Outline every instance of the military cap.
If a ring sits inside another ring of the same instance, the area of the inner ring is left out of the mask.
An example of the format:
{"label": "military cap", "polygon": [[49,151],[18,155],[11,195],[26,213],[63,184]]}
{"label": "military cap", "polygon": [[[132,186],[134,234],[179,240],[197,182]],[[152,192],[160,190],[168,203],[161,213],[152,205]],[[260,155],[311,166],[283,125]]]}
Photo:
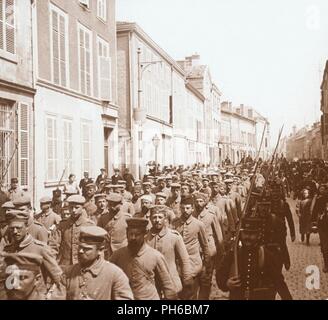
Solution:
{"label": "military cap", "polygon": [[153,201],[153,199],[151,195],[143,195],[140,197],[141,201],[145,200],[152,203]]}
{"label": "military cap", "polygon": [[157,181],[165,181],[166,179],[166,177],[165,176],[161,176],[157,178]]}
{"label": "military cap", "polygon": [[11,181],[11,183],[18,183],[18,179],[16,178],[12,178]]}
{"label": "military cap", "polygon": [[85,188],[95,187],[94,188],[97,186],[92,182],[87,184],[86,183]]}
{"label": "military cap", "polygon": [[168,214],[168,207],[164,205],[156,205],[154,206],[150,209],[150,213],[151,215],[160,213],[164,215],[166,218]]}
{"label": "military cap", "polygon": [[105,180],[105,184],[111,184],[112,182],[113,181],[109,178],[106,178]]}
{"label": "military cap", "polygon": [[28,195],[24,195],[19,197],[13,201],[14,206],[17,207],[29,205],[31,204],[31,199]]}
{"label": "military cap", "polygon": [[122,203],[123,199],[122,195],[115,193],[109,193],[111,194],[107,195],[107,201],[115,203]]}
{"label": "military cap", "polygon": [[142,185],[145,186],[151,186],[151,183],[149,182],[143,182]]}
{"label": "military cap", "polygon": [[52,201],[51,197],[45,196],[46,197],[42,197],[40,200],[40,204],[47,204],[52,203]]}
{"label": "military cap", "polygon": [[180,183],[182,187],[183,186],[185,185],[189,186],[189,181],[184,181]]}
{"label": "military cap", "polygon": [[141,181],[140,180],[136,180],[134,183],[135,184],[141,184]]}
{"label": "military cap", "polygon": [[148,219],[142,218],[128,218],[127,220],[126,218],[127,227],[129,228],[133,228],[142,229],[146,230],[147,227],[149,222]]}
{"label": "military cap", "polygon": [[195,200],[200,199],[201,199],[206,202],[207,200],[208,202],[208,196],[206,194],[202,193],[198,192],[200,193],[195,193],[193,196]]}
{"label": "military cap", "polygon": [[166,194],[163,192],[158,192],[157,194],[156,192],[156,197],[166,198],[165,199],[167,198],[167,194]]}
{"label": "military cap", "polygon": [[228,171],[224,170],[220,170],[221,175],[222,174],[224,174]]}
{"label": "military cap", "polygon": [[150,179],[155,179],[155,177],[150,175],[146,177]]}
{"label": "military cap", "polygon": [[120,171],[117,167],[116,169],[115,167],[114,172],[119,172]]}
{"label": "military cap", "polygon": [[166,178],[166,180],[172,180],[174,178],[170,175],[167,175]]}
{"label": "military cap", "polygon": [[212,172],[208,174],[211,176],[217,176],[220,174],[216,172]]}
{"label": "military cap", "polygon": [[224,175],[228,177],[232,177],[235,175],[230,172],[228,172]]}
{"label": "military cap", "polygon": [[106,184],[104,187],[104,189],[111,189],[115,187],[115,185],[110,184]]}
{"label": "military cap", "polygon": [[225,179],[224,182],[225,184],[229,184],[234,182],[233,179]]}
{"label": "military cap", "polygon": [[15,209],[13,210],[8,210],[6,213],[6,220],[11,222],[14,221],[21,221],[26,222],[29,220],[30,216],[30,215],[29,211],[15,210]]}
{"label": "military cap", "polygon": [[118,180],[118,185],[123,185],[121,184],[126,185],[127,184],[125,180]]}
{"label": "military cap", "polygon": [[259,232],[262,227],[263,223],[263,221],[262,219],[252,218],[244,218],[242,221],[241,231],[258,232]]}
{"label": "military cap", "polygon": [[115,184],[117,185],[113,185],[113,188],[117,189],[121,189],[125,187],[124,186],[123,184]]}
{"label": "military cap", "polygon": [[14,202],[8,201],[6,202],[3,204],[2,204],[1,208],[6,209],[15,209],[15,207],[13,203]]}
{"label": "military cap", "polygon": [[181,188],[181,184],[177,183],[172,183],[171,186],[171,188]]}
{"label": "military cap", "polygon": [[73,195],[69,197],[68,197],[66,201],[69,203],[81,204],[83,205],[86,201],[86,200],[83,196],[77,195]]}
{"label": "military cap", "polygon": [[106,199],[107,195],[108,194],[99,193],[101,194],[95,194],[95,196],[94,197],[96,202],[101,199]]}
{"label": "military cap", "polygon": [[211,186],[219,185],[219,182],[217,181],[211,181],[210,183],[210,187]]}
{"label": "military cap", "polygon": [[192,196],[185,196],[181,198],[181,205],[194,205],[194,201]]}
{"label": "military cap", "polygon": [[107,231],[100,227],[96,226],[82,226],[80,230],[80,234],[79,238],[80,242],[88,244],[99,244],[103,243],[106,239],[107,233]]}
{"label": "military cap", "polygon": [[18,252],[16,253],[5,253],[3,254],[4,258],[4,260],[7,266],[16,265],[20,270],[39,271],[43,259],[42,256],[36,253],[28,252]]}
{"label": "military cap", "polygon": [[202,181],[208,181],[210,180],[206,177],[204,177],[203,176]]}

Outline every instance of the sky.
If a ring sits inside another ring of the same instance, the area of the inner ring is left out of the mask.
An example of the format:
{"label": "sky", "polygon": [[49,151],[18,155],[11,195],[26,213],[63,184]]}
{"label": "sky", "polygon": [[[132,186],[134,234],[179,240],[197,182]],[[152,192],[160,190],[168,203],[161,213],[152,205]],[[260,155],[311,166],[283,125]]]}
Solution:
{"label": "sky", "polygon": [[176,61],[197,52],[201,57],[201,63],[209,66],[212,78],[222,93],[222,101],[230,101],[235,105],[243,104],[254,108],[270,120],[272,141],[276,139],[280,126],[284,124],[284,134],[289,134],[295,124],[298,129],[320,119],[320,87],[326,60],[328,60],[328,0],[322,0],[122,0],[116,0],[117,20],[135,22],[139,24],[149,36],[167,52]]}

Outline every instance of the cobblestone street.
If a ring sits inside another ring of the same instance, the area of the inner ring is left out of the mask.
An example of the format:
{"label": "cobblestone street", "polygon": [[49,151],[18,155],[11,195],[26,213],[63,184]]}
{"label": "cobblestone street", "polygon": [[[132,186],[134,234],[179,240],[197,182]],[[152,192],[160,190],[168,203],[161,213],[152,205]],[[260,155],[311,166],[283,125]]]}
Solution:
{"label": "cobblestone street", "polygon": [[[287,240],[291,261],[291,267],[289,271],[284,271],[285,278],[294,300],[313,300],[328,299],[328,275],[322,272],[323,262],[320,250],[319,239],[318,234],[311,234],[310,246],[306,246],[305,243],[301,243],[299,232],[298,218],[295,212],[295,200],[289,199],[288,201],[292,210],[296,233],[296,239],[294,243],[290,242],[289,231]],[[319,267],[320,275],[320,288],[310,290],[306,288],[306,280],[307,276],[306,269],[310,265]],[[228,295],[220,291],[214,283],[211,299],[220,300],[227,299]],[[279,296],[277,296],[278,300]]]}

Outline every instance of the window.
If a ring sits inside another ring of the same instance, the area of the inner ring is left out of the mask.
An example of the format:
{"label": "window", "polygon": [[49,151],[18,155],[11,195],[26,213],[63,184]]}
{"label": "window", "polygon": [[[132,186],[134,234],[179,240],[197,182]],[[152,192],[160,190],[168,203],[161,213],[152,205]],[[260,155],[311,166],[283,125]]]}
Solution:
{"label": "window", "polygon": [[92,176],[91,167],[91,124],[88,122],[82,122],[81,126],[81,130],[82,150],[82,172],[86,171],[90,173],[90,176]]}
{"label": "window", "polygon": [[97,16],[104,20],[105,22],[107,18],[107,0],[97,0]]}
{"label": "window", "polygon": [[63,122],[63,145],[64,151],[63,149],[64,159],[64,166],[66,169],[66,173],[65,175],[68,179],[68,175],[73,172],[73,154],[72,133],[72,121],[68,119],[64,119]]}
{"label": "window", "polygon": [[67,33],[68,35],[67,24],[67,18],[66,14],[59,9],[52,5],[50,6],[51,22],[51,38],[52,46],[51,50],[52,58],[52,79],[55,84],[67,87],[68,71],[67,65],[68,57],[68,46],[67,39],[68,41]]}
{"label": "window", "polygon": [[111,99],[111,64],[111,60],[110,55],[109,46],[108,42],[105,41],[98,37],[98,78],[99,98],[102,100],[110,101]]}
{"label": "window", "polygon": [[47,171],[46,175],[47,177],[47,181],[56,181],[58,178],[57,172],[58,168],[58,150],[57,125],[57,121],[56,117],[48,115],[46,117],[46,133],[47,137],[46,141],[47,159]]}
{"label": "window", "polygon": [[91,55],[92,36],[90,31],[81,25],[80,24],[78,28],[79,38],[79,65],[80,87],[80,91],[84,94],[88,95],[92,95],[92,87],[91,64],[92,59]]}
{"label": "window", "polygon": [[15,45],[16,45],[15,40],[15,0],[0,0],[0,49],[5,51],[11,54],[16,54]]}
{"label": "window", "polygon": [[20,102],[19,107],[19,116],[20,138],[19,144],[20,148],[20,159],[19,163],[20,173],[20,180],[21,186],[26,187],[27,187],[29,182],[28,179],[28,171],[29,149],[29,105]]}

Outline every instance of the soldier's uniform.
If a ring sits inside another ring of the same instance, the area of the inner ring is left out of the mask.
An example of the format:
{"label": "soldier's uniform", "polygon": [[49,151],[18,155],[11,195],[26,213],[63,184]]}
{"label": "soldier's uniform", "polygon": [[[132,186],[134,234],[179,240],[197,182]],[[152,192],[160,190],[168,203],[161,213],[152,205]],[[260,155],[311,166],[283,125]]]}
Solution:
{"label": "soldier's uniform", "polygon": [[[160,296],[157,289],[164,295],[165,299],[176,299],[177,295],[174,289],[174,285],[169,272],[168,266],[163,255],[158,251],[152,248],[145,243],[143,245],[136,255],[134,256],[127,246],[118,250],[111,256],[110,261],[114,263],[122,269],[128,277],[130,282],[130,285],[136,300],[159,300]],[[146,219],[138,218],[132,218],[127,220],[128,228],[139,228],[145,232],[148,221]]]}
{"label": "soldier's uniform", "polygon": [[[183,288],[183,284],[187,283],[192,280],[192,271],[189,257],[188,252],[181,236],[178,231],[165,227],[159,232],[155,232],[154,228],[147,233],[146,241],[148,245],[162,253],[168,265],[168,268],[177,293],[181,292]],[[180,277],[178,269],[181,272],[182,283]]]}
{"label": "soldier's uniform", "polygon": [[[61,221],[56,229],[50,236],[49,241],[49,245],[53,250],[57,256],[58,261],[61,266],[69,266],[78,263],[78,252],[79,238],[80,230],[82,226],[87,226],[94,225],[93,221],[88,219],[85,215],[81,214],[79,218],[75,220],[71,217],[64,221]],[[85,200],[82,196],[72,196],[67,200],[71,204],[77,203],[79,204],[83,204]]]}
{"label": "soldier's uniform", "polygon": [[[66,299],[69,300],[133,300],[133,295],[129,284],[129,280],[122,270],[112,263],[105,261],[100,255],[89,267],[85,268],[79,263],[74,265],[70,271],[67,274],[65,281],[67,294]],[[106,231],[101,228],[100,227],[89,227],[81,227],[80,243],[101,245],[105,241],[106,235]]]}
{"label": "soldier's uniform", "polygon": [[[59,223],[61,221],[61,217],[57,214],[50,208],[48,212],[46,213],[44,213],[42,212],[34,216],[35,221],[36,221],[42,224],[48,231],[48,232],[53,230]],[[45,197],[40,200],[41,205],[44,204],[50,204],[52,203],[52,199],[49,197]]]}

